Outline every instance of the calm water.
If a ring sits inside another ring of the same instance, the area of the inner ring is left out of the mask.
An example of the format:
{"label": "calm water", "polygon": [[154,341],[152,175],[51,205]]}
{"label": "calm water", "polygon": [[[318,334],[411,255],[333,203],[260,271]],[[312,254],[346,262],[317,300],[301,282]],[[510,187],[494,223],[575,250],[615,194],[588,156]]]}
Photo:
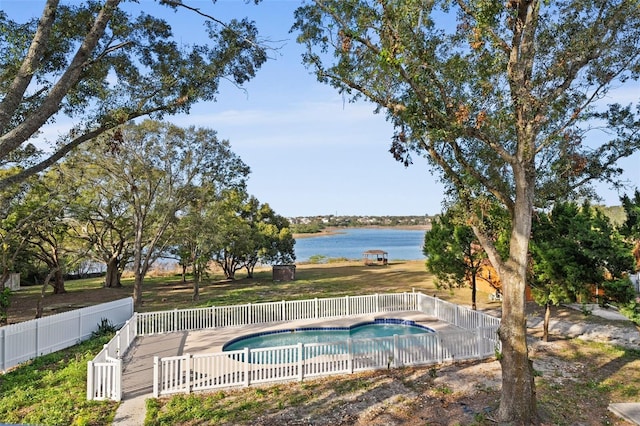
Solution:
{"label": "calm water", "polygon": [[412,230],[389,228],[346,228],[339,233],[331,235],[302,238],[297,239],[295,245],[296,261],[301,262],[308,261],[311,256],[319,255],[331,258],[361,259],[364,251],[375,249],[380,249],[388,252],[388,259],[393,260],[417,260],[424,259],[422,252],[425,230]]}

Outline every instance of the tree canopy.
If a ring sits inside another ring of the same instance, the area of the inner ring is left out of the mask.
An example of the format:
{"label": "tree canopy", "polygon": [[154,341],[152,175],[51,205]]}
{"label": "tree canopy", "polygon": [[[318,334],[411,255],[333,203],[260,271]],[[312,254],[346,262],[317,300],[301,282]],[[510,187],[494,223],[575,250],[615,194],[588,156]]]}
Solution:
{"label": "tree canopy", "polygon": [[622,204],[626,217],[620,231],[629,241],[634,246],[633,253],[636,262],[635,269],[636,271],[640,271],[640,190],[636,190],[632,198],[625,194],[621,199]]}
{"label": "tree canopy", "polygon": [[624,304],[630,300],[614,300],[618,297],[609,293],[609,289],[616,287],[631,289],[631,283],[626,275],[633,266],[632,247],[626,243],[604,214],[587,203],[580,206],[574,203],[557,203],[550,213],[538,212],[533,223],[533,234],[531,246],[532,272],[531,287],[536,302],[546,308],[543,328],[544,332],[543,338],[547,340],[550,314],[550,306],[578,301],[589,302],[596,293],[604,288],[604,297]]}
{"label": "tree canopy", "polygon": [[427,258],[426,262],[427,270],[434,274],[436,278],[436,285],[451,288],[460,287],[469,281],[472,292],[472,309],[476,310],[476,282],[482,263],[486,256],[473,232],[472,228],[458,222],[452,210],[449,210],[432,222],[431,229],[425,233],[423,252]]}
{"label": "tree canopy", "polygon": [[[79,145],[111,129],[140,117],[162,118],[166,114],[186,112],[198,101],[215,99],[222,78],[241,85],[253,77],[258,69],[267,59],[267,47],[259,38],[255,24],[247,19],[233,19],[226,23],[216,18],[211,11],[189,6],[185,1],[163,0],[134,17],[128,13],[123,0],[108,0],[63,4],[58,0],[47,0],[40,18],[17,23],[0,10],[0,167],[11,168],[12,172],[0,176],[0,188],[46,169]],[[173,8],[176,12],[190,13],[194,19],[204,23],[209,43],[199,45],[188,42],[191,33],[177,38],[168,22],[153,15],[161,7]],[[62,126],[69,123],[56,140],[40,140],[42,129],[54,123]],[[118,137],[111,139],[117,145]]]}
{"label": "tree canopy", "polygon": [[[541,0],[494,1],[490,0],[405,0],[315,0],[297,9],[294,30],[307,50],[303,59],[320,81],[331,85],[351,100],[365,99],[377,104],[377,111],[384,112],[395,127],[390,150],[397,160],[410,164],[412,155],[427,155],[435,171],[444,181],[451,197],[466,206],[469,223],[504,284],[501,330],[503,382],[498,421],[526,424],[537,422],[534,381],[526,343],[525,296],[528,248],[533,208],[576,195],[588,183],[597,178],[615,183],[620,170],[615,162],[640,148],[638,106],[614,104],[606,105],[605,97],[616,87],[637,78],[640,71],[640,9],[637,1],[613,0],[569,0],[549,2]],[[495,200],[506,208],[510,217],[510,234],[507,255],[501,255],[483,228],[483,217]],[[607,129],[595,138],[588,137],[596,128]]]}

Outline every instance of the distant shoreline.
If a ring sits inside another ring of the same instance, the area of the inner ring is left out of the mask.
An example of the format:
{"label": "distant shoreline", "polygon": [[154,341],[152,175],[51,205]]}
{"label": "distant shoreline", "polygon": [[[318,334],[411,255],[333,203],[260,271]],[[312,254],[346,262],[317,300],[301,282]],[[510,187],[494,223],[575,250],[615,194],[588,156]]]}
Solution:
{"label": "distant shoreline", "polygon": [[311,238],[327,236],[343,233],[347,230],[352,229],[387,229],[410,230],[422,230],[426,231],[430,229],[430,225],[405,225],[391,226],[374,225],[370,226],[346,227],[329,227],[325,228],[319,232],[315,233],[293,233],[293,239]]}

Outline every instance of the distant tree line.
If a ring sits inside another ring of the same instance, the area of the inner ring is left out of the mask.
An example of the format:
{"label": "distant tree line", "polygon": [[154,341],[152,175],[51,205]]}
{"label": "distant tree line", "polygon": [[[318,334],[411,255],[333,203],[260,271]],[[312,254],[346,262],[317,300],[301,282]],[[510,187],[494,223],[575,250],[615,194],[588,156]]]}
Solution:
{"label": "distant tree line", "polygon": [[[0,217],[0,264],[3,277],[10,272],[19,272],[26,277],[35,277],[43,286],[43,294],[50,284],[54,293],[65,293],[64,275],[87,269],[87,264],[100,265],[106,271],[104,286],[119,287],[125,268],[135,275],[133,296],[136,304],[141,301],[143,280],[154,263],[161,259],[173,259],[181,265],[184,273],[191,272],[194,278],[193,297],[198,299],[200,283],[212,264],[219,265],[227,279],[234,279],[237,271],[244,268],[250,277],[256,264],[290,263],[295,260],[293,239],[288,220],[246,192],[246,179],[251,170],[231,149],[228,141],[217,139],[215,132],[204,128],[184,128],[148,119],[140,123],[121,126],[87,143],[66,157],[59,165],[3,189]],[[15,170],[4,170],[0,173],[15,173]]]}
{"label": "distant tree line", "polygon": [[391,227],[398,226],[429,226],[433,217],[427,215],[421,216],[348,216],[326,215],[319,215],[317,216],[311,216],[293,217],[289,218],[294,233],[317,233],[329,227],[356,227],[379,226]]}

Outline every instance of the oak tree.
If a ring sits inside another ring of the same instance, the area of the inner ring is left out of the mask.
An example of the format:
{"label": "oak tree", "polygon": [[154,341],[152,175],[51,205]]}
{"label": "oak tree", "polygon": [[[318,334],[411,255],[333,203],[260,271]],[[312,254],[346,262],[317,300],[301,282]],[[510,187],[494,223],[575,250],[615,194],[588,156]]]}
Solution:
{"label": "oak tree", "polygon": [[[132,223],[132,208],[128,201],[130,188],[119,179],[118,163],[111,162],[109,156],[105,156],[105,147],[97,143],[84,145],[67,156],[57,169],[62,176],[65,187],[61,195],[67,204],[67,220],[69,231],[75,238],[84,242],[88,259],[106,265],[104,287],[111,288],[121,287],[121,276],[128,262],[132,259],[134,234]],[[118,149],[126,149],[125,145]]]}
{"label": "oak tree", "polygon": [[[134,16],[130,10],[132,3],[122,0],[87,1],[67,4],[58,0],[46,0],[40,19],[16,22],[0,9],[0,151],[0,166],[14,172],[0,175],[0,188],[46,169],[78,146],[109,130],[140,117],[159,119],[167,114],[186,113],[198,101],[215,100],[221,80],[226,79],[239,86],[253,77],[258,69],[267,59],[267,45],[259,38],[255,24],[247,19],[233,19],[226,22],[215,17],[215,7],[190,6],[188,1],[166,0],[144,3],[145,9]],[[189,34],[175,34],[167,21],[157,17],[167,7],[193,20]],[[41,131],[54,122],[60,127],[57,140],[42,140]],[[208,37],[209,41],[197,45],[193,36],[199,32],[197,23],[202,25],[202,38]]]}
{"label": "oak tree", "polygon": [[[124,217],[118,216],[121,212],[111,212],[113,220],[127,220],[130,231],[128,245],[131,252],[131,267],[135,276],[133,297],[136,305],[141,302],[143,281],[151,266],[175,243],[170,236],[176,229],[179,216],[197,196],[202,186],[215,195],[231,188],[244,189],[249,169],[232,150],[228,141],[219,139],[212,129],[190,127],[185,128],[146,119],[143,123],[125,125],[99,137],[95,142],[93,162],[102,170],[102,179],[92,181],[92,187],[87,189],[86,197],[92,192],[96,198],[92,205],[97,206],[105,193],[111,192],[125,202]],[[112,144],[114,138],[118,140],[117,145]],[[112,206],[103,202],[103,208]],[[104,215],[110,210],[102,209]]]}
{"label": "oak tree", "polygon": [[[640,9],[636,0],[515,0],[509,1],[487,0],[314,0],[298,8],[293,29],[306,49],[303,60],[316,73],[318,80],[332,86],[350,100],[364,99],[374,103],[395,127],[390,150],[397,160],[409,165],[413,154],[428,156],[434,170],[447,185],[448,195],[468,206],[469,222],[499,276],[503,292],[502,316],[499,334],[502,347],[502,393],[496,420],[520,425],[537,422],[534,374],[526,341],[525,292],[533,207],[573,192],[595,178],[616,182],[618,159],[633,153],[640,145],[638,110],[629,105],[606,105],[604,98],[612,88],[637,78],[640,70]],[[482,219],[488,206],[499,201],[510,215],[509,252],[502,256],[484,231]],[[606,128],[594,138],[587,137],[591,128]]]}

